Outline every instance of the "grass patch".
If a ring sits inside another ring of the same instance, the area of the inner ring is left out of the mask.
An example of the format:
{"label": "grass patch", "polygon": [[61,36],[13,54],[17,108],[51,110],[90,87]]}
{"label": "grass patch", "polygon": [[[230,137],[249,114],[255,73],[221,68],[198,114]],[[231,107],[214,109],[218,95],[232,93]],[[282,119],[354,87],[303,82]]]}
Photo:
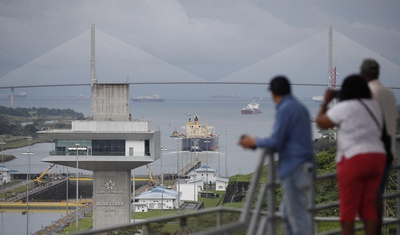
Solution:
{"label": "grass patch", "polygon": [[[93,212],[89,213],[83,218],[79,219],[78,230],[79,231],[85,231],[93,227],[93,217],[92,219],[93,213],[91,213]],[[74,233],[76,232],[76,222],[72,222],[69,226],[64,227],[61,233],[65,234]]]}
{"label": "grass patch", "polygon": [[199,198],[198,201],[200,202],[204,202],[204,204],[205,208],[209,208],[216,207],[220,202],[219,206],[223,205],[221,204],[223,203],[219,201],[222,199],[226,192],[224,191],[208,190],[206,191],[212,192],[219,195],[219,197],[215,198]]}
{"label": "grass patch", "polygon": [[[4,197],[6,198],[11,197],[13,193],[16,194],[24,192],[26,192],[26,185],[23,185],[17,188],[12,189],[14,190],[7,190],[3,193],[5,194],[0,193],[0,198]],[[17,184],[23,181],[24,180],[13,180],[13,182],[11,183],[6,184],[5,187],[11,186],[12,185]],[[29,185],[29,189],[33,189],[34,187],[34,183],[30,183]]]}
{"label": "grass patch", "polygon": [[[0,136],[1,141],[3,141],[7,143],[2,146],[4,150],[11,149],[19,148],[24,147],[29,145],[29,142],[26,137],[28,136],[7,136],[4,135]],[[40,138],[34,137],[33,139],[32,137],[31,145],[38,143],[41,143],[46,142],[49,140],[45,138]]]}
{"label": "grass patch", "polygon": [[139,219],[147,219],[161,217],[178,214],[178,211],[176,210],[163,210],[165,211],[157,210],[151,210],[153,211],[143,212],[136,212],[131,214],[132,218]]}
{"label": "grass patch", "polygon": [[[251,174],[238,174],[230,177],[229,180],[229,181],[244,182],[249,182],[252,180],[253,174],[254,173],[249,173]],[[262,184],[268,181],[267,180],[268,165],[264,165],[262,169],[261,177],[259,183],[260,184]],[[277,164],[275,161],[275,165]]]}

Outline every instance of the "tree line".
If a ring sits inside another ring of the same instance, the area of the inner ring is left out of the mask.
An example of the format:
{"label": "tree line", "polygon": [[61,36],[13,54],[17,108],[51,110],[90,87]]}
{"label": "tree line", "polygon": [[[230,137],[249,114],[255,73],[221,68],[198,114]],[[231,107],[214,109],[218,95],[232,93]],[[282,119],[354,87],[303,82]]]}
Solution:
{"label": "tree line", "polygon": [[[84,115],[71,109],[51,109],[44,107],[34,108],[36,107],[28,108],[11,108],[3,106],[0,106],[0,135],[23,136],[35,136],[37,131],[41,129],[45,125],[44,122],[51,118],[54,119],[60,119],[66,117],[77,120],[84,119]],[[65,127],[65,123],[61,123],[59,124]]]}

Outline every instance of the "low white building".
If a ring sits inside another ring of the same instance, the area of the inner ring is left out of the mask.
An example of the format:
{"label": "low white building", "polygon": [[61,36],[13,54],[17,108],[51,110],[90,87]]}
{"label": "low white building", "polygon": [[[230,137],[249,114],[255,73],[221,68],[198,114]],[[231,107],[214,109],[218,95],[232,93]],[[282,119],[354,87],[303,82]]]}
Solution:
{"label": "low white building", "polygon": [[206,184],[215,183],[217,177],[216,174],[216,169],[213,169],[208,166],[202,166],[195,170],[196,178],[203,178],[204,183]]}
{"label": "low white building", "polygon": [[216,180],[216,190],[219,191],[226,191],[226,189],[229,183],[229,179],[227,178],[222,178],[218,177]]}
{"label": "low white building", "polygon": [[11,180],[11,176],[10,171],[9,169],[4,167],[0,167],[0,185],[2,185],[6,183],[9,183]]}
{"label": "low white building", "polygon": [[146,203],[142,203],[137,202],[133,203],[134,207],[134,212],[148,212],[148,207]]}
{"label": "low white building", "polygon": [[168,189],[161,187],[157,187],[153,189],[148,191],[144,192],[135,198],[138,200],[138,203],[146,204],[149,210],[154,209],[176,209],[180,206],[178,203],[178,196],[180,195],[177,191]]}
{"label": "low white building", "polygon": [[[179,191],[181,192],[181,196],[180,200],[187,201],[197,201],[198,199],[198,193],[203,190],[204,181],[203,178],[197,178],[193,179],[194,178],[187,180],[183,180],[179,182]],[[178,186],[176,186],[174,187],[178,188]]]}

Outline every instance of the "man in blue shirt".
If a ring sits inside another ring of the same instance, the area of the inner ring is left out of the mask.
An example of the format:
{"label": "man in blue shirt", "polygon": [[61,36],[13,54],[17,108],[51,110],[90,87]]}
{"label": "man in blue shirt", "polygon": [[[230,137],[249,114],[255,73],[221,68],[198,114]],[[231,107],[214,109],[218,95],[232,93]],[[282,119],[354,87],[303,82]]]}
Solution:
{"label": "man in blue shirt", "polygon": [[267,148],[276,152],[279,154],[278,177],[280,179],[283,192],[283,197],[281,207],[284,222],[289,235],[308,235],[312,234],[312,212],[308,211],[310,207],[313,193],[313,179],[315,167],[314,152],[312,140],[312,134],[309,111],[295,98],[291,94],[291,87],[287,78],[283,76],[277,76],[271,80],[269,89],[272,93],[272,97],[276,105],[277,110],[275,123],[270,137],[266,138],[258,138],[252,137],[247,134],[243,135],[239,143],[243,148]]}

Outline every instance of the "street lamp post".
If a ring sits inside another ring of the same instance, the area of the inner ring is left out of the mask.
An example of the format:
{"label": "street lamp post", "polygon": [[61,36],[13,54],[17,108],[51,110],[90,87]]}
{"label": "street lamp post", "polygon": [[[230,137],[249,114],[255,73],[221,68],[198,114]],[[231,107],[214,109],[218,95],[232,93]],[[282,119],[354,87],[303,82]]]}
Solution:
{"label": "street lamp post", "polygon": [[205,140],[204,143],[206,143],[206,152],[207,150],[206,155],[206,164],[208,167],[208,153],[209,149],[208,148],[208,144],[211,142],[209,140]]}
{"label": "street lamp post", "polygon": [[30,169],[30,165],[31,163],[30,158],[33,153],[32,151],[31,153],[31,142],[33,138],[30,136],[25,139],[27,139],[29,143],[27,152],[23,152],[24,155],[27,155],[28,167],[26,181],[26,207],[27,221],[26,226],[27,224],[26,230],[26,234],[29,235],[29,187]]}
{"label": "street lamp post", "polygon": [[66,186],[66,223],[68,220],[68,214],[69,208],[68,204],[69,194],[68,196],[69,192],[69,171],[67,166]]}
{"label": "street lamp post", "polygon": [[[4,155],[4,145],[7,143],[3,141],[0,142],[0,143],[2,146],[2,169],[1,173],[2,177],[2,195],[5,195],[3,190],[4,182],[4,159],[3,161]],[[3,199],[6,197],[2,196],[2,200]]]}
{"label": "street lamp post", "polygon": [[225,176],[227,179],[228,175],[227,160],[228,156],[227,149],[227,137],[228,131],[225,131],[225,139],[226,137],[225,146]]}
{"label": "street lamp post", "polygon": [[[208,150],[208,145],[210,142],[209,140],[205,140],[204,143],[206,143],[206,152],[207,150],[206,155],[206,164],[208,167],[208,152],[209,148]],[[209,185],[208,176],[209,172],[207,169],[206,178],[206,185]]]}
{"label": "street lamp post", "polygon": [[76,143],[75,145],[76,149],[76,209],[75,213],[76,225],[76,233],[78,230],[78,225],[79,221],[78,214],[78,197],[79,199],[78,187],[79,169],[78,152],[80,144]]}
{"label": "street lamp post", "polygon": [[217,149],[218,153],[218,177],[220,177],[221,176],[220,171],[220,155],[219,140],[219,135],[218,138],[218,151]]}
{"label": "street lamp post", "polygon": [[[161,154],[161,180],[162,191],[160,192],[162,192],[161,199],[161,204],[162,214],[163,216],[164,200],[164,182],[163,167],[163,154]],[[164,151],[163,148],[162,151]]]}
{"label": "street lamp post", "polygon": [[193,201],[197,201],[195,199],[195,195],[196,181],[196,176],[194,172],[193,177]]}
{"label": "street lamp post", "polygon": [[[177,190],[178,194],[177,197],[178,195],[177,201],[178,199],[178,212],[180,209],[180,184],[179,179],[180,181],[179,174],[179,151],[180,153],[179,148],[179,142],[183,139],[179,137],[175,138],[174,138],[177,142]],[[182,162],[183,164],[183,159]]]}
{"label": "street lamp post", "polygon": [[[161,181],[161,208],[162,214],[163,216],[164,208],[164,183],[163,166],[163,151],[166,151],[166,148],[161,147],[160,161],[161,161],[160,171]],[[149,167],[147,164],[147,168],[149,172],[149,177],[151,177],[151,173],[149,169]]]}
{"label": "street lamp post", "polygon": [[[4,147],[3,147],[6,142],[2,141],[0,143],[2,146],[2,173],[1,171],[2,177],[2,199],[4,198],[5,200],[5,194],[3,189],[4,181],[4,167],[3,163],[4,163],[3,159],[4,153]],[[4,212],[0,214],[2,214],[2,234],[4,234],[3,229],[4,225],[3,227],[3,216]]]}

